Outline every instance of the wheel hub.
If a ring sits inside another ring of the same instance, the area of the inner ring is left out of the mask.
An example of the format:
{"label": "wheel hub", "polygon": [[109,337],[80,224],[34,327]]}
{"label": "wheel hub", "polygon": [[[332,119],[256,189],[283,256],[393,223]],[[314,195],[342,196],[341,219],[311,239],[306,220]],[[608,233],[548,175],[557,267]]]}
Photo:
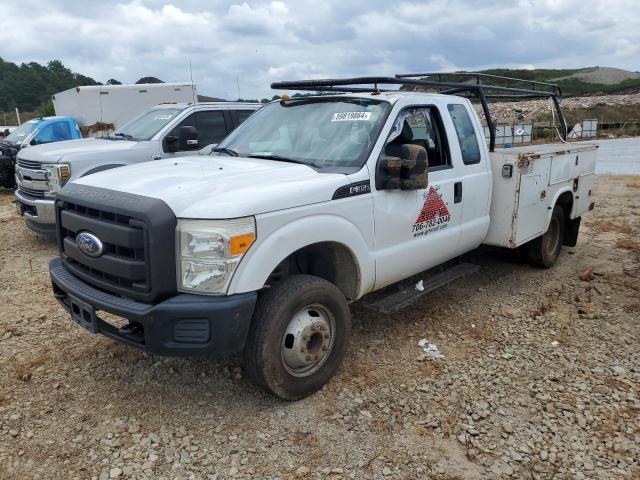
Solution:
{"label": "wheel hub", "polygon": [[335,328],[335,322],[330,312],[325,308],[319,305],[310,305],[299,310],[292,318],[285,330],[282,340],[282,360],[287,371],[292,375],[301,377],[310,375],[319,369],[327,360],[333,346],[333,339]]}

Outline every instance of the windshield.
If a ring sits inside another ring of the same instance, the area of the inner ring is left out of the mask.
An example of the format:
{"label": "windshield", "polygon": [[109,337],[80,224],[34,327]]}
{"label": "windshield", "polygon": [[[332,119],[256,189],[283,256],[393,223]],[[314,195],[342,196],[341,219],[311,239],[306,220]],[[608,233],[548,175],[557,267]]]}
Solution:
{"label": "windshield", "polygon": [[230,154],[234,152],[241,156],[251,156],[306,164],[321,169],[330,168],[334,171],[342,173],[351,173],[361,168],[376,140],[378,131],[382,126],[391,104],[377,100],[342,97],[295,99],[271,103],[255,113],[218,145],[219,154]]}
{"label": "windshield", "polygon": [[7,143],[15,145],[21,143],[33,130],[36,126],[36,122],[26,122],[14,130],[11,134],[6,137],[4,141]]}
{"label": "windshield", "polygon": [[138,141],[149,140],[158,132],[181,113],[184,109],[174,108],[163,108],[150,110],[132,119],[116,131],[112,136]]}

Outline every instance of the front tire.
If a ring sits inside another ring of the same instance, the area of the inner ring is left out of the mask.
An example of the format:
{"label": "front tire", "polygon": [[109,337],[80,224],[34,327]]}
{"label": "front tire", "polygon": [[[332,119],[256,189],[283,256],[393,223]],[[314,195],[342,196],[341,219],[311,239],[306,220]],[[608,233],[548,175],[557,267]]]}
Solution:
{"label": "front tire", "polygon": [[565,228],[565,212],[561,205],[556,205],[553,210],[548,229],[544,234],[525,245],[525,255],[528,261],[534,266],[541,268],[550,268],[558,258],[563,241]]}
{"label": "front tire", "polygon": [[273,395],[285,400],[297,400],[312,394],[324,386],[338,369],[347,351],[351,328],[351,319],[348,305],[344,296],[336,286],[321,278],[308,275],[294,275],[283,280],[261,293],[257,303],[243,356],[243,365],[247,374],[253,381]]}

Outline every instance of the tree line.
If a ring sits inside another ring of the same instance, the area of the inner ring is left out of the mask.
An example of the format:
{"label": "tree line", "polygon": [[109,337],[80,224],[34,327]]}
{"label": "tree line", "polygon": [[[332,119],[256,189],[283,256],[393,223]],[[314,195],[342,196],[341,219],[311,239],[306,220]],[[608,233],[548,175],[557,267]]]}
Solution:
{"label": "tree line", "polygon": [[[19,65],[0,59],[0,111],[13,111],[16,107],[21,111],[33,111],[44,106],[53,94],[78,86],[93,85],[101,84],[92,78],[72,71],[66,67],[58,60],[49,61],[45,66],[35,62],[23,63]],[[106,83],[120,83],[113,79]]]}

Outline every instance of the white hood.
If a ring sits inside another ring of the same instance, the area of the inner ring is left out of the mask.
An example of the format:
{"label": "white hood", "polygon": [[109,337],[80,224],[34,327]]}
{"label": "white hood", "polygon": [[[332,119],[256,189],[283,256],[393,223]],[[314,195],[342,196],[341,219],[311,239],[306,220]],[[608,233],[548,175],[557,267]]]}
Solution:
{"label": "white hood", "polygon": [[179,218],[221,219],[248,216],[332,200],[335,190],[349,183],[348,176],[341,174],[319,173],[308,166],[278,161],[241,157],[206,156],[202,157],[187,157],[143,163],[100,172],[77,180],[71,183],[98,187],[161,199],[170,207]]}
{"label": "white hood", "polygon": [[88,138],[50,143],[41,145],[31,146],[20,151],[19,158],[26,160],[47,163],[57,163],[60,159],[71,162],[75,159],[94,158],[98,155],[106,155],[111,156],[116,152],[126,151],[136,146],[138,142],[123,140],[108,140],[96,138]]}

